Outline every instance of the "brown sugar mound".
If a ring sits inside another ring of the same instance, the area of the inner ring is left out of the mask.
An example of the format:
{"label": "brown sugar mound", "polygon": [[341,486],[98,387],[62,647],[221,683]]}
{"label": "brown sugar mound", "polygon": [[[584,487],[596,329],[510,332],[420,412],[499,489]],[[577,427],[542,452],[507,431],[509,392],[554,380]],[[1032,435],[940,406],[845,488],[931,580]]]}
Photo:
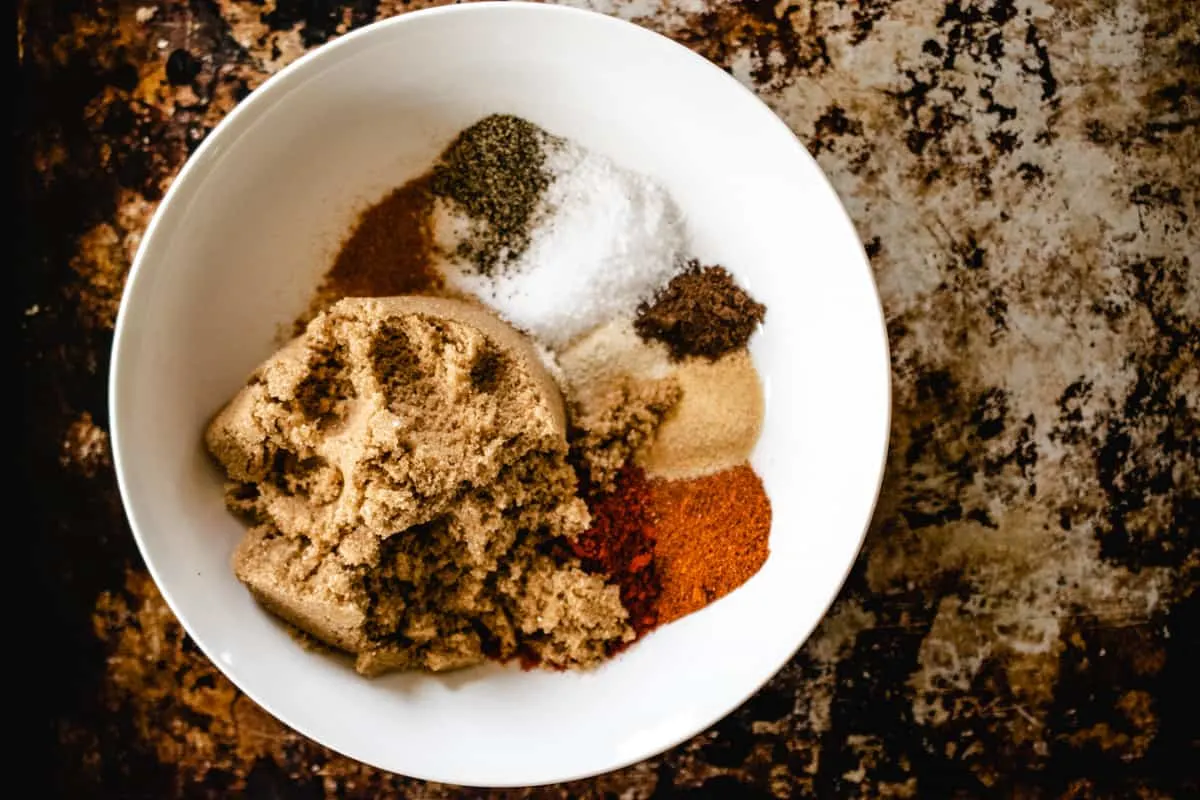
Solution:
{"label": "brown sugar mound", "polygon": [[744,348],[765,316],[766,308],[738,286],[728,271],[719,266],[702,266],[693,261],[687,270],[674,277],[653,301],[640,306],[633,326],[643,339],[660,341],[668,348],[673,359],[678,360],[691,356],[715,360],[728,353]]}
{"label": "brown sugar mound", "polygon": [[660,427],[671,414],[681,396],[680,384],[672,375],[674,368],[663,345],[643,341],[634,331],[630,320],[616,319],[590,332],[559,354],[558,360],[570,405],[570,460],[581,478],[589,498],[614,491],[618,473],[639,452],[655,440]]}
{"label": "brown sugar mound", "polygon": [[267,608],[325,643],[357,655],[357,669],[367,675],[394,669],[444,670],[523,655],[553,667],[591,666],[633,635],[617,587],[581,569],[577,560],[555,560],[548,545],[557,537],[575,538],[590,522],[567,457],[562,400],[531,346],[513,330],[481,308],[442,298],[344,299],[312,321],[302,335],[258,368],[247,385],[211,422],[205,443],[229,479],[227,504],[253,524],[234,556],[235,573]]}

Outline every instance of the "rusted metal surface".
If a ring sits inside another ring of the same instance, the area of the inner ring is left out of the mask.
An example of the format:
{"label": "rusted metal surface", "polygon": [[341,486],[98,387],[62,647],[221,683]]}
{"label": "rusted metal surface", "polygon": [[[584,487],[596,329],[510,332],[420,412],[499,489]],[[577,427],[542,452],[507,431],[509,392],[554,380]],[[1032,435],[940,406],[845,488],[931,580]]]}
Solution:
{"label": "rusted metal surface", "polygon": [[[1161,0],[783,0],[776,2],[598,0],[581,3],[658,29],[710,58],[757,92],[807,144],[846,203],[870,254],[885,308],[894,364],[892,451],[882,498],[865,549],[842,595],[809,643],[769,685],[729,718],[663,756],[592,781],[502,796],[650,797],[673,793],[744,797],[915,796],[1177,797],[1197,790],[1198,727],[1185,701],[1196,696],[1200,517],[1200,99],[1200,24],[1195,4]],[[183,161],[220,119],[267,76],[305,51],[355,27],[423,5],[375,0],[24,1],[18,11],[19,358],[23,370],[21,458],[32,481],[34,560],[48,651],[38,662],[51,727],[39,730],[53,756],[56,786],[72,796],[477,796],[378,772],[331,753],[283,727],[235,690],[184,636],[140,562],[120,508],[108,448],[104,389],[113,320],[130,259],[155,205]]]}

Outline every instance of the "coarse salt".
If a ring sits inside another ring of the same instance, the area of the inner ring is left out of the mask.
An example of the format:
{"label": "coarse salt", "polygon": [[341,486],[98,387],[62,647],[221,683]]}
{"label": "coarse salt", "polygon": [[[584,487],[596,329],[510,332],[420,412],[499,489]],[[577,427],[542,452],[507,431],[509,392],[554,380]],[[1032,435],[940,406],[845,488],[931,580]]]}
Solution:
{"label": "coarse salt", "polygon": [[[478,297],[515,325],[553,349],[559,349],[581,335],[618,316],[630,316],[641,303],[648,300],[684,267],[685,236],[682,214],[665,189],[647,177],[618,166],[608,158],[566,141],[547,152],[547,165],[553,176],[536,216],[528,249],[494,275],[482,275],[469,264],[451,263],[445,269],[447,283],[455,289]],[[443,206],[435,226],[439,248],[445,253],[455,253],[453,242],[470,233],[472,223],[447,217],[451,207]]]}

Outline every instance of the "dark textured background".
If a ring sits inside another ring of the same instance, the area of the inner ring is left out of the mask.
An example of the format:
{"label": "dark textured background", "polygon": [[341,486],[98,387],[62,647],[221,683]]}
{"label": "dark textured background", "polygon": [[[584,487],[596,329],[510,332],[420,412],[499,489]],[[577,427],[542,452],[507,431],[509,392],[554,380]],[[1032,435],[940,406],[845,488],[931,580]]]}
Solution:
{"label": "dark textured background", "polygon": [[[751,87],[789,123],[831,178],[866,242],[887,314],[895,382],[891,457],[882,497],[866,546],[841,597],[807,645],[764,690],[723,722],[663,756],[599,779],[530,792],[531,796],[712,796],[736,788],[742,797],[891,796],[1178,797],[1198,791],[1197,655],[1200,522],[1200,13],[1192,0],[752,0],[598,0],[582,4],[637,21],[695,48]],[[18,454],[33,515],[9,534],[34,542],[33,575],[43,638],[31,670],[51,688],[38,698],[50,721],[34,731],[53,759],[47,779],[70,796],[373,796],[385,790],[417,798],[475,795],[380,773],[330,753],[282,727],[235,690],[185,637],[146,575],[124,521],[111,468],[104,391],[113,321],[127,267],[154,206],[188,154],[229,110],[274,70],[348,29],[421,5],[382,0],[160,0],[22,0],[17,12],[18,346],[24,404]]]}

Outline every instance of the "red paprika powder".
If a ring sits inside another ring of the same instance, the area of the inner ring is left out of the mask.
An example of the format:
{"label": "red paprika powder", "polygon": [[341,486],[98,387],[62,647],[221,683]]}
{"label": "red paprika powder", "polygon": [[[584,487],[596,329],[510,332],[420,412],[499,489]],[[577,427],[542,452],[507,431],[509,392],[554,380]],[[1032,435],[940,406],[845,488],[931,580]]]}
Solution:
{"label": "red paprika powder", "polygon": [[648,484],[641,469],[633,466],[625,466],[617,477],[615,490],[588,502],[593,524],[570,545],[586,570],[604,574],[619,587],[621,600],[630,615],[630,623],[639,637],[656,626],[658,619],[656,606],[661,589],[661,583],[654,557],[654,543],[649,534],[650,529]]}

